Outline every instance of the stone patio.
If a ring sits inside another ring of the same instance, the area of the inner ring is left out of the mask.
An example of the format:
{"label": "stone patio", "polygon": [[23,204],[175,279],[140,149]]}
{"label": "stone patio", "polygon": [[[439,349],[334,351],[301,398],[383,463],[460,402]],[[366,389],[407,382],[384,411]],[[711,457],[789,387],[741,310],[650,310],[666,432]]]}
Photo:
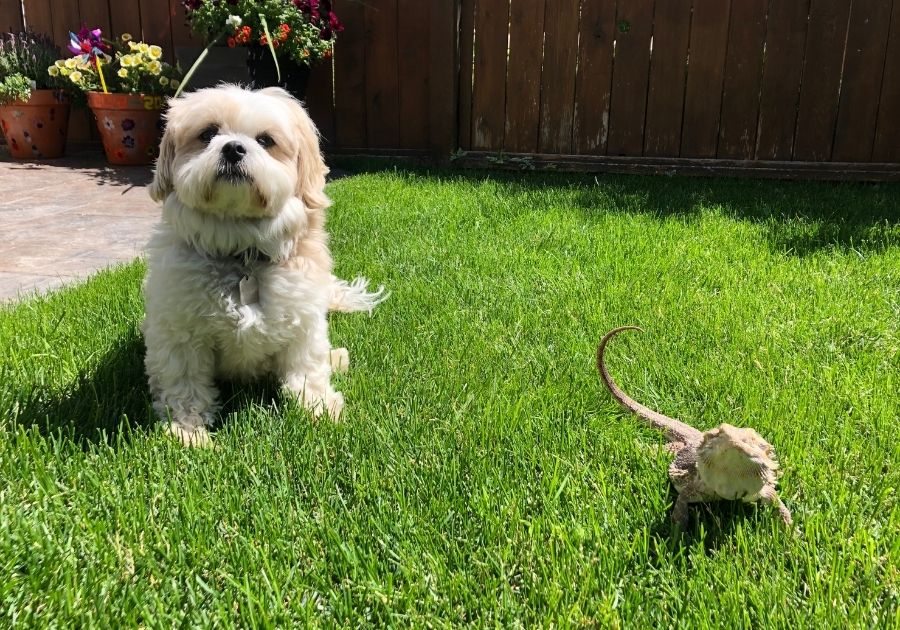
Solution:
{"label": "stone patio", "polygon": [[140,255],[159,216],[159,208],[148,196],[146,188],[151,179],[151,167],[109,167],[100,148],[71,151],[65,159],[37,162],[12,161],[0,146],[0,302],[8,302],[36,292],[42,292],[85,278],[99,270],[132,260]]}

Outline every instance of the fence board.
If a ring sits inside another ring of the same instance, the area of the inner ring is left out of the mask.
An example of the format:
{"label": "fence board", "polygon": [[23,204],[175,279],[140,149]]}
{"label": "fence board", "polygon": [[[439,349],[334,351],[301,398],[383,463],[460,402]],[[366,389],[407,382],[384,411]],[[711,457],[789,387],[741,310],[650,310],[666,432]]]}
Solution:
{"label": "fence board", "polygon": [[891,0],[855,0],[852,5],[849,25],[832,159],[836,161],[855,162],[871,160],[878,112],[877,90],[872,89],[881,85],[891,16]]}
{"label": "fence board", "polygon": [[573,144],[575,152],[588,154],[605,152],[608,138],[610,97],[613,71],[613,54],[615,35],[616,0],[595,0],[590,2],[584,2],[582,6],[580,25],[578,67],[576,85],[573,131]]}
{"label": "fence board", "polygon": [[751,159],[755,153],[759,98],[766,31],[766,13],[769,0],[741,0],[732,4],[731,11],[721,110],[720,132],[717,157],[735,159]]}
{"label": "fence board", "polygon": [[130,34],[136,38],[141,37],[140,5],[139,0],[113,0],[109,3],[110,15],[110,22],[111,32],[120,35],[124,33]]}
{"label": "fence board", "polygon": [[366,40],[366,97],[367,129],[368,147],[399,147],[399,103],[397,29],[397,0],[383,0],[377,4],[367,4],[365,8]]}
{"label": "fence board", "polygon": [[363,147],[367,145],[366,122],[366,87],[365,12],[364,5],[353,0],[334,0],[333,9],[344,24],[345,30],[339,34],[335,45],[334,54],[335,141],[337,145],[349,147]]}
{"label": "fence board", "polygon": [[428,148],[428,129],[429,51],[428,47],[429,35],[429,4],[420,0],[398,0],[399,89],[400,147],[423,149]]}
{"label": "fence board", "polygon": [[816,0],[811,2],[804,69],[800,97],[797,128],[795,134],[794,160],[807,161],[827,161],[831,159],[835,123],[837,114],[839,91],[847,25],[851,0]]}
{"label": "fence board", "polygon": [[790,160],[793,149],[793,143],[805,45],[809,0],[771,0],[767,24],[766,53],[761,87],[757,142],[756,159],[767,160]]}
{"label": "fence board", "polygon": [[607,153],[614,155],[640,156],[643,150],[643,132],[646,108],[650,58],[650,42],[653,31],[654,0],[633,0],[618,5],[616,19],[617,32],[610,110],[610,121]]}
{"label": "fence board", "polygon": [[107,0],[78,0],[77,4],[79,16],[78,24],[70,26],[70,30],[77,30],[82,24],[86,24],[90,28],[99,27],[102,31],[104,37],[112,39],[121,34],[111,30],[109,12],[109,8]]}
{"label": "fence board", "polygon": [[[173,46],[187,46],[192,45],[197,46],[201,44],[201,38],[192,34],[190,27],[187,23],[184,8],[181,0],[168,0],[169,4],[169,13],[171,22]],[[187,72],[187,67],[183,69]]]}
{"label": "fence board", "polygon": [[51,6],[52,34],[57,44],[64,48],[69,41],[69,33],[78,31],[82,25],[79,17],[77,0],[51,0]]}
{"label": "fence board", "polygon": [[686,86],[682,133],[681,157],[712,157],[716,154],[730,9],[730,0],[694,0],[690,40],[688,72]]}
{"label": "fence board", "polygon": [[653,45],[648,89],[646,118],[644,133],[644,155],[677,157],[680,151],[681,135],[690,23],[691,0],[664,0],[656,3],[654,18]]}
{"label": "fence board", "polygon": [[571,153],[577,54],[577,48],[579,4],[578,0],[552,0],[545,6],[544,27],[544,67],[549,70],[541,74],[539,149],[543,152]]}
{"label": "fence board", "polygon": [[459,32],[459,0],[451,0],[446,2],[432,4],[430,10],[428,51],[429,49],[429,92],[428,96],[429,124],[429,148],[433,157],[441,161],[447,161],[457,148],[458,74],[457,40]]}
{"label": "fence board", "polygon": [[471,149],[472,139],[473,91],[474,73],[474,24],[475,0],[461,0],[459,35],[459,54],[460,58],[459,79],[459,121],[458,144],[461,149],[466,150]]}
{"label": "fence board", "polygon": [[166,51],[166,59],[171,62],[174,60],[174,48],[172,35],[171,20],[168,10],[168,0],[140,0],[141,40],[161,46]]}
{"label": "fence board", "polygon": [[505,125],[505,86],[508,26],[508,0],[477,0],[475,7],[475,21],[476,27],[474,49],[475,53],[473,95],[472,136],[472,148],[500,150],[503,146]]}
{"label": "fence board", "polygon": [[8,30],[13,32],[17,32],[23,30],[23,24],[21,6],[18,0],[4,0],[0,5],[0,30]]}
{"label": "fence board", "polygon": [[28,28],[36,32],[43,33],[53,36],[53,32],[50,3],[50,0],[24,0],[24,6],[27,24]]}
{"label": "fence board", "polygon": [[878,120],[872,158],[873,162],[900,162],[900,2],[895,0],[891,20],[889,39],[879,104]]}
{"label": "fence board", "polygon": [[538,133],[540,121],[540,109],[542,53],[544,33],[545,0],[512,0],[510,6],[510,34],[505,125],[505,149],[521,152],[535,152],[538,148]]}

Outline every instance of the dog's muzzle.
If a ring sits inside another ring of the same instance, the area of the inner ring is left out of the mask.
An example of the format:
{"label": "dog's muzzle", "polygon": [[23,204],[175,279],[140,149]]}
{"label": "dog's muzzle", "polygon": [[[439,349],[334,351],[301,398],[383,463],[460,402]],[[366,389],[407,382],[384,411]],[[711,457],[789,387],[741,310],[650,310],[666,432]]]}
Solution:
{"label": "dog's muzzle", "polygon": [[233,183],[240,183],[248,180],[249,178],[246,172],[242,169],[241,164],[246,154],[246,147],[238,141],[229,141],[221,148],[221,156],[217,171],[217,179],[223,180]]}

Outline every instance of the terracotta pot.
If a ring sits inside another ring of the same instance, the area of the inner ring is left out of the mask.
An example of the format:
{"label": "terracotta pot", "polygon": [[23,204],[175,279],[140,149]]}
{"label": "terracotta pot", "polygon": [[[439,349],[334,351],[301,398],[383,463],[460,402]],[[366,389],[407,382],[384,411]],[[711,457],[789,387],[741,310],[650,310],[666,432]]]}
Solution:
{"label": "terracotta pot", "polygon": [[66,94],[58,90],[41,89],[32,91],[30,99],[26,102],[16,101],[0,106],[0,126],[6,138],[12,157],[22,159],[58,158],[64,154],[68,125],[70,105]]}
{"label": "terracotta pot", "polygon": [[161,113],[165,103],[164,97],[152,95],[88,92],[88,103],[94,114],[108,162],[115,165],[147,165],[152,163],[159,153],[159,145],[163,127]]}

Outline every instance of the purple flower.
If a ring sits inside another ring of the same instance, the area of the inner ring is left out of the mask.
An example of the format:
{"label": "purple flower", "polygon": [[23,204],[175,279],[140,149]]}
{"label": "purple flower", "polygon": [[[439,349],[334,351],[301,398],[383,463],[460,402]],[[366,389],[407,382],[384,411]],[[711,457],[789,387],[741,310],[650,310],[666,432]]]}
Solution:
{"label": "purple flower", "polygon": [[123,130],[128,131],[134,128],[135,124],[133,120],[131,119],[124,119],[121,126]]}

